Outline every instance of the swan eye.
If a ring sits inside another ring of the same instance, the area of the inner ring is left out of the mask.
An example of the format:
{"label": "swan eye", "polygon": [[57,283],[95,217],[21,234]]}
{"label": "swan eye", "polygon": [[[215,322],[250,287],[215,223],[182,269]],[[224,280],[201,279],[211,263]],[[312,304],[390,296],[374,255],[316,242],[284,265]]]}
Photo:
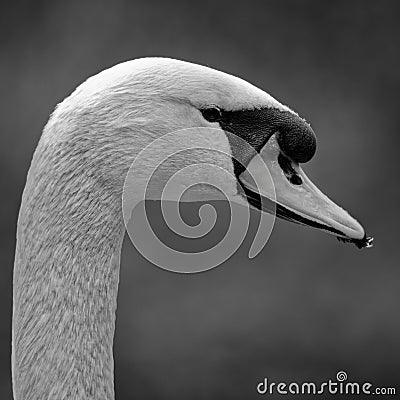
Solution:
{"label": "swan eye", "polygon": [[212,107],[204,109],[201,110],[203,116],[207,121],[212,122],[217,122],[221,119],[222,115],[222,114],[221,110],[217,107],[216,106],[212,106]]}

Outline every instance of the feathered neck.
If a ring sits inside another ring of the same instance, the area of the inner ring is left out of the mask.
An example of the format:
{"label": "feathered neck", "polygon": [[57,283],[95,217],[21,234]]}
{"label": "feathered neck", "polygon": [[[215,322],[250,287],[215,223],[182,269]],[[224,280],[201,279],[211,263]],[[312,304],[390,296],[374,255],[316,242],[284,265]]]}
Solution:
{"label": "feathered neck", "polygon": [[14,279],[13,340],[13,368],[14,398],[37,400],[46,398],[97,399],[114,399],[112,352],[119,273],[119,264],[124,228],[120,210],[121,196],[114,184],[104,179],[96,166],[91,165],[84,157],[85,149],[76,149],[69,144],[49,142],[44,134],[39,144],[32,163],[23,195],[18,224]]}

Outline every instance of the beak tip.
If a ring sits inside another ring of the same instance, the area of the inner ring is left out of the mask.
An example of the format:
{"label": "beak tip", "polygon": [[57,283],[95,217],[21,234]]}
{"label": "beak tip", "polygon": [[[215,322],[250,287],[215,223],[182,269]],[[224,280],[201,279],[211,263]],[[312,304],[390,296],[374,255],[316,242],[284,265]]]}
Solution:
{"label": "beak tip", "polygon": [[373,242],[374,238],[372,237],[367,237],[366,235],[360,240],[356,240],[352,242],[360,249],[367,248],[372,248],[373,246]]}
{"label": "beak tip", "polygon": [[373,248],[373,242],[374,238],[366,235],[364,228],[356,220],[352,220],[354,221],[353,225],[350,230],[346,232],[346,238],[341,237],[337,237],[339,241],[345,242],[352,243],[359,249],[366,248]]}

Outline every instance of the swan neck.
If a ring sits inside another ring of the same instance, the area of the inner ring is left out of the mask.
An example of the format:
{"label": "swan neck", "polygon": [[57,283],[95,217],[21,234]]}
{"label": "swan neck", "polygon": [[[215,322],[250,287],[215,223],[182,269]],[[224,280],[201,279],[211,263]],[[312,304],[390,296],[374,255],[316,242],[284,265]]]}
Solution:
{"label": "swan neck", "polygon": [[120,255],[124,229],[120,209],[120,198],[117,190],[111,190],[107,182],[102,181],[85,166],[71,165],[66,158],[60,165],[60,153],[46,151],[39,145],[30,169],[22,200],[18,223],[16,253],[14,271],[13,348],[13,383],[15,400],[30,399],[114,399],[112,353],[119,274]]}

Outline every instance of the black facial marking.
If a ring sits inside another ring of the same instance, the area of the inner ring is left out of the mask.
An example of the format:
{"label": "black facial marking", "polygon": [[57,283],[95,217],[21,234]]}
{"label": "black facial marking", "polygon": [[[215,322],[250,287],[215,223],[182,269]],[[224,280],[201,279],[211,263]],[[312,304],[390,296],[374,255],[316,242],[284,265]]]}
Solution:
{"label": "black facial marking", "polygon": [[[219,119],[219,123],[222,129],[233,134],[228,136],[231,146],[233,155],[235,172],[238,176],[245,168],[239,164],[247,165],[250,160],[253,156],[249,151],[241,146],[239,141],[235,141],[234,136],[236,135],[247,142],[259,153],[262,148],[273,134],[277,133],[278,144],[285,155],[296,162],[304,162],[310,160],[315,153],[316,145],[315,135],[310,126],[305,120],[291,112],[272,108],[265,107],[263,108],[232,111],[220,110],[221,114]],[[240,159],[240,163],[234,161]]]}

